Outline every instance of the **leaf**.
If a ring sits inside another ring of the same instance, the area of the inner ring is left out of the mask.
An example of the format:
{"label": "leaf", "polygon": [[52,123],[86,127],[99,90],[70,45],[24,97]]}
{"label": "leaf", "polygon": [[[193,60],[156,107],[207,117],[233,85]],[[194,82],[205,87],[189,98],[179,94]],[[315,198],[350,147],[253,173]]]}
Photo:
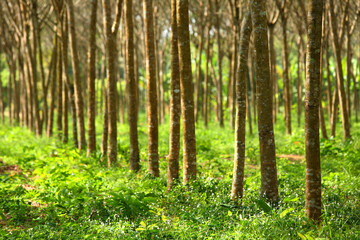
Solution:
{"label": "leaf", "polygon": [[292,198],[286,198],[282,201],[285,203],[286,202],[295,202],[299,200],[299,197],[294,198],[290,199]]}
{"label": "leaf", "polygon": [[298,232],[299,233],[297,233],[299,237],[303,240],[307,240],[305,236],[302,234]]}
{"label": "leaf", "polygon": [[0,211],[0,216],[5,222],[6,218],[6,217],[2,211]]}
{"label": "leaf", "polygon": [[260,207],[265,213],[269,213],[273,210],[272,209],[263,199],[259,199],[261,200],[256,201],[259,208]]}
{"label": "leaf", "polygon": [[290,212],[294,210],[294,208],[289,208],[285,210],[280,213],[280,218],[282,218],[288,214]]}
{"label": "leaf", "polygon": [[307,234],[305,234],[305,235],[308,240],[314,240],[314,238]]}
{"label": "leaf", "polygon": [[141,220],[140,225],[143,226],[145,229],[146,227],[146,223],[142,221]]}

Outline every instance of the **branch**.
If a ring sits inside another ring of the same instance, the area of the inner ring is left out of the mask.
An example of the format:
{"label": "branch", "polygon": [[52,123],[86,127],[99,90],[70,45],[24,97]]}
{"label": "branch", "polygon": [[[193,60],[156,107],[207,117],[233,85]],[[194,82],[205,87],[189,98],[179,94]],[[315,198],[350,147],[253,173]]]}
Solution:
{"label": "branch", "polygon": [[114,22],[111,29],[112,34],[116,35],[117,32],[119,27],[121,15],[122,14],[122,10],[123,0],[117,0],[117,4],[116,13],[115,17]]}

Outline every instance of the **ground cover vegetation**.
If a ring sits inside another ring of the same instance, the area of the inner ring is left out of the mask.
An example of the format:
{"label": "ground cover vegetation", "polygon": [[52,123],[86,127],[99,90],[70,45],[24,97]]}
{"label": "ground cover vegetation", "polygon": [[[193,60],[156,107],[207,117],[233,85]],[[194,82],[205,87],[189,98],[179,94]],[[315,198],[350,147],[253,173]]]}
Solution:
{"label": "ground cover vegetation", "polygon": [[[55,138],[36,137],[28,131],[18,127],[0,126],[0,151],[1,158],[0,169],[0,193],[1,235],[7,239],[103,239],[107,238],[124,239],[293,239],[357,239],[360,233],[360,161],[360,130],[353,133],[354,139],[345,142],[339,137],[321,141],[323,205],[322,225],[318,228],[304,216],[305,171],[304,156],[304,130],[299,128],[290,136],[284,135],[284,125],[275,125],[275,133],[278,170],[278,179],[280,200],[277,206],[272,206],[259,198],[260,186],[260,168],[258,142],[255,132],[247,140],[243,205],[239,206],[232,202],[230,196],[232,176],[232,156],[234,135],[227,125],[224,131],[216,124],[212,124],[206,131],[201,125],[197,129],[197,143],[199,178],[189,187],[179,184],[171,192],[167,192],[166,176],[167,172],[167,164],[165,160],[160,160],[160,178],[152,178],[146,168],[147,139],[146,124],[140,124],[139,135],[141,169],[137,174],[128,170],[129,147],[128,126],[123,125],[118,128],[120,142],[118,146],[120,160],[117,168],[107,168],[101,161],[101,154],[98,148],[94,157],[88,158],[85,152],[80,152],[69,144],[63,144]],[[160,127],[159,156],[165,156],[168,152],[168,140],[169,128],[168,122]],[[143,115],[140,122],[146,121]],[[353,127],[359,129],[358,124]]]}

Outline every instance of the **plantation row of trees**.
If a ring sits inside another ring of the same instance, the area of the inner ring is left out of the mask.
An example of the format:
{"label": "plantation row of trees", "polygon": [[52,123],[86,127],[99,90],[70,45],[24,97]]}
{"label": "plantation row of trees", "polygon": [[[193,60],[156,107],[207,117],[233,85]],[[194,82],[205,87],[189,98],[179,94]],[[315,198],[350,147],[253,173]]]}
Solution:
{"label": "plantation row of trees", "polygon": [[[60,140],[66,143],[70,138],[81,151],[87,149],[88,156],[95,152],[98,144],[109,167],[116,165],[118,156],[117,122],[124,124],[127,118],[130,129],[130,142],[129,165],[131,170],[138,171],[140,167],[138,136],[138,113],[145,111],[148,118],[148,151],[149,173],[155,177],[159,177],[158,125],[164,122],[166,117],[170,115],[170,142],[168,160],[168,190],[179,177],[180,137],[180,123],[182,118],[183,160],[183,183],[196,179],[196,149],[195,126],[201,119],[206,127],[213,114],[222,128],[228,119],[236,134],[232,194],[234,202],[243,198],[245,151],[246,117],[250,135],[254,124],[258,125],[261,165],[261,195],[273,202],[279,201],[273,124],[278,121],[282,109],[287,134],[291,134],[292,105],[296,106],[298,127],[305,105],[306,173],[306,213],[312,220],[319,220],[321,215],[321,180],[319,138],[319,127],[324,138],[328,138],[326,126],[330,126],[330,135],[335,137],[339,106],[345,140],[351,138],[351,120],[358,121],[359,103],[358,83],[359,79],[359,57],[354,46],[359,43],[358,19],[360,15],[360,5],[358,1],[310,0],[276,0],[272,1],[256,0],[218,0],[196,1],[181,0],[161,1],[144,0],[134,5],[132,0],[101,0],[77,1],[75,6],[73,0],[6,0],[0,2],[0,52],[1,56],[0,111],[3,124],[6,116],[10,124],[29,127],[36,135],[46,134],[50,138],[55,132]],[[96,142],[96,115],[103,124],[101,144]]]}

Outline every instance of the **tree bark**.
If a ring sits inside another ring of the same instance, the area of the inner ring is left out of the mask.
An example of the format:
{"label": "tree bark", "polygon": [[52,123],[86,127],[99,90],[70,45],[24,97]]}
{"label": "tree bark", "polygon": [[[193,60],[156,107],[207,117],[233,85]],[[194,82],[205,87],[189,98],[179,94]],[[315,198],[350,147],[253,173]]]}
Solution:
{"label": "tree bark", "polygon": [[217,46],[218,44],[217,51],[217,55],[218,73],[217,100],[218,111],[217,112],[219,120],[220,126],[220,127],[224,127],[223,112],[223,107],[222,82],[222,51],[220,27],[221,20],[220,15],[221,11],[220,10],[220,0],[215,0],[216,10],[216,22],[215,27],[216,25],[216,32]]}
{"label": "tree bark", "polygon": [[257,90],[258,122],[259,141],[260,147],[261,171],[261,195],[266,196],[269,201],[277,201],[279,198],[278,191],[275,146],[272,117],[272,95],[270,89],[269,50],[268,50],[267,27],[267,23],[265,5],[266,5],[264,0],[253,0],[251,3],[251,13],[254,36],[255,54],[255,74]]}
{"label": "tree bark", "polygon": [[183,182],[187,185],[191,180],[195,180],[197,171],[196,164],[196,145],[195,132],[194,105],[192,81],[191,59],[189,25],[189,10],[188,6],[189,4],[188,0],[177,0],[177,16],[178,34],[179,40],[178,44],[179,50],[180,79],[181,91],[181,96],[183,123]]}
{"label": "tree bark", "polygon": [[209,22],[207,25],[207,40],[206,59],[205,77],[204,82],[204,101],[203,99],[204,104],[203,109],[204,107],[204,125],[206,129],[208,125],[208,120],[209,98],[209,94],[210,90],[209,81],[210,76],[209,75],[209,62],[211,61],[210,50],[211,45],[210,40],[210,34],[211,26]]}
{"label": "tree bark", "polygon": [[62,22],[62,16],[59,20],[58,32],[59,36],[60,36],[58,40],[57,61],[57,69],[56,74],[57,78],[56,80],[58,84],[57,89],[57,105],[56,103],[57,115],[56,125],[57,127],[57,135],[59,139],[62,139],[62,129],[63,131],[62,122],[62,117],[63,105],[62,107],[63,100],[62,96],[63,88],[63,73],[62,56],[62,52],[61,47],[62,49],[61,43],[62,33],[61,35],[62,29],[62,25],[61,20]]}
{"label": "tree bark", "polygon": [[320,156],[319,129],[319,110],[321,87],[320,83],[321,59],[321,44],[322,24],[323,0],[309,0],[308,27],[308,34],[307,59],[306,74],[305,97],[305,141],[306,163],[306,185],[305,208],[306,215],[312,220],[318,222],[320,221],[321,213],[321,179]]}
{"label": "tree bark", "polygon": [[62,61],[63,67],[65,74],[65,79],[68,98],[70,102],[70,106],[72,118],[72,130],[74,146],[78,147],[79,146],[78,141],[78,131],[77,120],[76,107],[75,100],[74,85],[72,81],[70,79],[68,75],[67,68],[68,70],[68,47],[69,37],[68,28],[67,13],[65,10],[64,15],[65,13],[64,20],[62,38],[62,55],[63,53]]}
{"label": "tree bark", "polygon": [[89,44],[88,53],[88,112],[88,136],[87,155],[89,156],[96,151],[96,130],[95,126],[96,108],[96,91],[95,87],[96,75],[95,69],[96,53],[96,31],[97,9],[97,0],[91,0],[91,7],[90,28]]}
{"label": "tree bark", "polygon": [[170,141],[168,161],[168,175],[167,179],[168,187],[168,192],[173,187],[174,181],[179,179],[179,162],[180,140],[180,115],[181,107],[180,84],[180,71],[179,66],[178,43],[177,21],[176,6],[176,0],[171,0],[171,28],[172,32],[171,41],[171,91],[170,114]]}
{"label": "tree bark", "polygon": [[56,47],[53,52],[54,60],[51,82],[51,89],[50,94],[51,100],[49,108],[49,114],[47,119],[48,119],[47,127],[47,131],[46,133],[48,137],[51,137],[53,134],[54,111],[55,107],[56,97],[56,78],[58,62],[59,58],[57,57],[59,48],[58,45],[59,45],[58,40],[59,42],[59,37],[55,35],[55,39],[54,44]]}
{"label": "tree bark", "polygon": [[140,162],[139,156],[138,135],[137,125],[138,119],[138,112],[137,89],[137,82],[135,77],[134,45],[133,22],[132,4],[132,0],[125,0],[126,35],[127,39],[126,44],[127,65],[128,91],[128,120],[130,128],[130,170],[137,171],[140,169],[139,161]]}
{"label": "tree bark", "polygon": [[235,137],[235,145],[234,164],[231,197],[235,201],[243,198],[244,173],[245,157],[245,144],[246,122],[246,116],[247,82],[247,64],[248,58],[249,44],[252,28],[251,15],[249,11],[242,21],[241,30],[240,41],[239,58],[240,60],[237,74],[238,74],[236,85],[236,114]]}
{"label": "tree bark", "polygon": [[156,70],[156,66],[155,43],[154,34],[153,13],[153,9],[152,0],[143,0],[144,11],[144,15],[146,56],[146,71],[147,81],[148,119],[148,133],[149,131],[148,146],[149,172],[155,177],[159,177],[159,167],[158,144],[158,124],[157,93]]}
{"label": "tree bark", "polygon": [[283,96],[284,100],[284,110],[285,118],[286,132],[289,136],[290,135],[292,131],[291,126],[291,108],[292,104],[290,92],[289,68],[289,57],[288,42],[287,35],[288,11],[287,7],[288,3],[288,0],[285,0],[283,5],[281,7],[278,0],[277,1],[277,3],[279,8],[282,26],[282,33],[283,37],[282,40],[282,44],[283,48],[282,48],[283,70],[284,94]]}
{"label": "tree bark", "polygon": [[75,96],[76,112],[78,124],[78,140],[79,138],[78,147],[80,149],[85,149],[86,147],[85,130],[83,102],[82,89],[80,74],[79,58],[77,44],[77,39],[75,25],[74,8],[73,4],[73,0],[67,0],[67,5],[68,19],[70,32],[69,37],[70,35],[70,45],[72,60],[72,64],[74,75]]}
{"label": "tree bark", "polygon": [[118,31],[120,18],[122,11],[122,0],[117,1],[116,15],[113,24],[111,18],[111,9],[110,0],[103,0],[103,6],[104,26],[106,39],[105,41],[106,55],[108,88],[107,95],[107,104],[108,118],[108,147],[107,162],[109,167],[117,163],[117,92],[116,73],[117,53],[116,36]]}
{"label": "tree bark", "polygon": [[332,31],[333,41],[334,54],[335,58],[335,62],[337,74],[337,79],[339,99],[340,106],[342,118],[342,122],[344,138],[348,140],[351,136],[350,133],[349,118],[347,106],[347,102],[344,85],[343,71],[342,67],[341,58],[341,49],[339,39],[338,31],[336,21],[336,17],[334,11],[334,5],[333,0],[330,0],[330,11]]}

